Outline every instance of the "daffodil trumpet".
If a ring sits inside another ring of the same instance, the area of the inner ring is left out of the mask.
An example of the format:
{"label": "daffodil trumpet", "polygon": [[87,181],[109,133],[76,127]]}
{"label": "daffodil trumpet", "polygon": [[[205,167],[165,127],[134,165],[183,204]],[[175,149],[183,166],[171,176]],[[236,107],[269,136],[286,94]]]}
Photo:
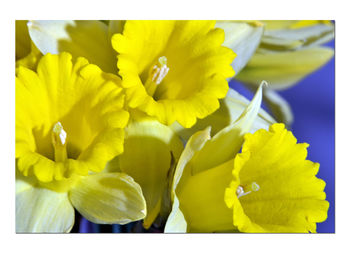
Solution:
{"label": "daffodil trumpet", "polygon": [[23,66],[19,66],[16,77],[16,232],[56,232],[69,232],[74,224],[74,208],[90,221],[102,224],[125,224],[146,217],[146,205],[141,188],[129,175],[121,172],[104,172],[105,168],[111,159],[123,152],[124,129],[129,119],[129,113],[124,110],[124,97],[118,76],[104,73],[95,65],[89,64],[85,58],[79,58],[73,62],[70,54],[62,53],[58,55],[45,54],[39,62],[35,72]]}
{"label": "daffodil trumpet", "polygon": [[155,118],[164,125],[169,125],[176,121],[184,127],[188,128],[194,125],[197,119],[206,117],[219,108],[218,99],[224,98],[228,90],[227,78],[234,76],[234,71],[230,65],[235,56],[234,52],[228,48],[222,46],[225,37],[223,29],[215,28],[215,21],[126,21],[122,34],[116,34],[112,36],[112,45],[117,53],[119,74],[122,78],[122,84],[126,91],[126,97],[129,107],[138,109]]}

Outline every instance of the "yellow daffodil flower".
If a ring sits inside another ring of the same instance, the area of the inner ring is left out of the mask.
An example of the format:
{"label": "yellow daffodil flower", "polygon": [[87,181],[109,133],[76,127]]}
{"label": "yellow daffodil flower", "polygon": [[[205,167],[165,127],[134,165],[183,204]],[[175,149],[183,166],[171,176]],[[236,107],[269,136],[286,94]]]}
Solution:
{"label": "yellow daffodil flower", "polygon": [[15,21],[16,43],[16,67],[20,66],[21,65],[33,70],[36,68],[38,62],[42,55],[42,54],[31,40],[29,34],[26,20],[17,20]]}
{"label": "yellow daffodil flower", "polygon": [[214,28],[216,21],[126,21],[122,34],[117,34],[112,37],[113,48],[118,52],[118,62],[119,74],[123,80],[122,84],[126,91],[128,105],[132,108],[137,108],[158,119],[161,123],[169,125],[176,121],[186,128],[191,127],[196,122],[197,118],[204,118],[219,108],[218,98],[224,98],[228,90],[228,85],[226,78],[233,76],[234,72],[230,65],[236,55],[229,49],[222,46],[225,36],[223,29]]}
{"label": "yellow daffodil flower", "polygon": [[64,53],[57,55],[48,54],[42,57],[35,72],[23,66],[18,67],[16,78],[16,232],[69,232],[74,222],[74,207],[85,217],[94,223],[116,223],[123,224],[144,218],[146,214],[145,202],[140,186],[129,176],[124,173],[115,172],[111,173],[102,172],[109,161],[123,151],[124,130],[130,115],[123,109],[124,103],[124,96],[120,87],[120,79],[112,74],[105,74],[95,65],[89,64],[85,58],[79,58],[73,62],[69,53]]}
{"label": "yellow daffodil flower", "polygon": [[174,167],[178,160],[183,150],[183,144],[174,132],[168,127],[149,117],[138,111],[131,111],[132,116],[131,121],[126,128],[126,134],[123,154],[119,155],[108,165],[108,172],[118,171],[126,173],[134,178],[135,181],[141,186],[147,205],[147,215],[144,220],[143,225],[147,230],[160,214],[162,219],[171,211],[166,209],[170,209],[170,195],[168,191],[172,178]]}
{"label": "yellow daffodil flower", "polygon": [[306,160],[308,144],[304,143],[296,144],[297,140],[290,131],[285,130],[284,124],[273,124],[268,131],[260,130],[252,134],[247,134],[241,153],[236,156],[232,172],[234,178],[225,192],[225,202],[227,206],[233,209],[233,224],[239,231],[246,232],[316,232],[316,223],[326,221],[329,203],[325,200],[326,196],[324,192],[325,182],[315,176],[319,169],[319,164]]}
{"label": "yellow daffodil flower", "polygon": [[[261,101],[262,92],[260,87],[253,100],[238,120],[232,125],[220,131],[211,140],[210,135],[210,128],[195,133],[189,140],[181,156],[175,172],[172,190],[173,207],[165,228],[165,232],[284,232],[316,232],[316,223],[324,221],[327,217],[329,203],[325,201],[324,182],[316,177],[319,165],[305,159],[307,154],[306,148],[308,144],[298,144],[291,132],[286,130],[283,124],[274,124],[270,126],[269,131],[262,129],[257,131],[253,134],[248,133],[251,123],[256,117]],[[241,153],[237,154],[241,148]]]}

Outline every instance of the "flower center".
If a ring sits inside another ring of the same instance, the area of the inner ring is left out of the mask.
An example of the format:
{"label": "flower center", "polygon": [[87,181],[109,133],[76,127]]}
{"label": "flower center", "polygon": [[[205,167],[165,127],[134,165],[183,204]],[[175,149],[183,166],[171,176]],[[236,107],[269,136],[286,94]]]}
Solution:
{"label": "flower center", "polygon": [[158,58],[158,63],[152,66],[149,72],[148,78],[145,84],[145,88],[147,92],[150,96],[153,96],[158,86],[162,81],[168,73],[169,69],[167,65],[167,57],[163,56]]}
{"label": "flower center", "polygon": [[241,186],[238,186],[236,191],[237,197],[238,198],[239,198],[246,195],[250,194],[253,190],[255,192],[257,191],[261,188],[260,187],[256,182],[253,182],[249,185],[244,187],[240,185]]}
{"label": "flower center", "polygon": [[55,162],[62,162],[66,160],[67,159],[66,140],[67,135],[63,128],[62,124],[59,122],[57,122],[54,126],[52,130],[52,142],[54,149]]}

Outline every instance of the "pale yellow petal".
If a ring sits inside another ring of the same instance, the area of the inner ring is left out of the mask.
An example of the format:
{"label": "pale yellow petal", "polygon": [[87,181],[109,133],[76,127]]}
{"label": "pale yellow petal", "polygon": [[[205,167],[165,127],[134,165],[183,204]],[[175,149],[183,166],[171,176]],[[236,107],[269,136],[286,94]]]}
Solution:
{"label": "pale yellow petal", "polygon": [[115,223],[120,224],[125,224],[130,222],[139,220],[144,218],[146,214],[146,204],[142,194],[141,187],[129,176],[123,173],[99,173],[84,177],[71,189],[69,197],[74,207],[87,219],[95,223],[104,224],[111,224]]}
{"label": "pale yellow petal", "polygon": [[203,146],[210,138],[210,126],[204,130],[196,133],[189,139],[177,165],[174,175],[173,181],[171,189],[171,198],[173,201],[172,210],[170,214],[166,224],[165,231],[169,233],[181,232],[185,232],[187,229],[187,224],[182,212],[179,207],[179,201],[176,192],[177,185],[179,184],[180,180],[186,180],[191,174],[190,167],[187,166],[190,160],[192,159],[194,154],[200,150]]}
{"label": "pale yellow petal", "polygon": [[321,45],[333,39],[334,39],[334,24],[325,24],[317,23],[312,25],[301,27],[288,27],[280,29],[265,29],[261,44],[259,49],[267,49],[279,51],[280,50],[289,50],[308,47]]}
{"label": "pale yellow petal", "polygon": [[147,229],[157,216],[160,210],[160,201],[166,189],[167,183],[170,178],[168,178],[169,171],[172,165],[176,161],[172,161],[172,156],[177,161],[183,149],[183,144],[173,131],[168,127],[154,120],[146,120],[141,122],[135,121],[130,123],[126,130],[126,137],[124,147],[124,153],[119,156],[120,166],[121,170],[134,178],[136,182],[141,185],[147,204],[148,215],[144,221],[144,225]]}
{"label": "pale yellow petal", "polygon": [[187,231],[187,223],[185,218],[182,212],[179,208],[179,201],[177,197],[178,196],[175,196],[171,214],[169,216],[166,223],[164,230],[165,233],[186,233]]}
{"label": "pale yellow petal", "polygon": [[260,26],[255,25],[252,23],[239,22],[231,21],[216,21],[216,27],[223,29],[225,32],[225,40],[223,44],[225,46],[232,49],[237,55],[235,59],[232,64],[232,66],[236,74],[245,66],[252,56],[258,47],[263,34],[264,29],[262,25]]}
{"label": "pale yellow petal", "polygon": [[30,183],[20,179],[16,179],[16,233],[61,233],[70,231],[74,223],[74,210],[69,200],[66,192],[60,193],[43,188],[34,186]]}
{"label": "pale yellow petal", "polygon": [[316,47],[314,48],[309,48],[295,51],[272,53],[256,53],[247,65],[235,78],[235,79],[251,85],[258,86],[262,80],[266,80],[269,84],[269,88],[277,90],[288,88],[306,76],[319,68],[327,62],[333,57],[334,53],[332,49],[320,47]]}

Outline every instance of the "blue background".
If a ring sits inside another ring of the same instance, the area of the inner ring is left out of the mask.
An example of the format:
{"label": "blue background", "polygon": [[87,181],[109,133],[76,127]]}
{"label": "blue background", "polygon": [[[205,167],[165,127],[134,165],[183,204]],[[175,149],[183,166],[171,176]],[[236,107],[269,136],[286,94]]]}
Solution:
{"label": "blue background", "polygon": [[[294,120],[291,129],[299,142],[305,142],[310,144],[308,151],[308,160],[320,163],[320,169],[317,176],[326,182],[325,190],[330,206],[328,213],[328,218],[325,222],[317,224],[317,232],[322,233],[335,233],[335,58],[333,57],[328,63],[318,70],[305,78],[294,86],[278,93],[289,102],[294,115]],[[253,95],[241,84],[234,80],[230,82],[230,86],[251,100]],[[324,45],[335,49],[335,42],[333,41]]]}
{"label": "blue background", "polygon": [[[291,129],[299,142],[305,142],[310,144],[308,151],[308,159],[314,162],[320,163],[320,168],[318,176],[326,182],[325,190],[330,206],[328,213],[328,219],[324,222],[318,224],[317,229],[319,233],[335,233],[335,60],[333,57],[328,63],[321,68],[304,79],[294,86],[286,90],[278,92],[290,103],[294,116],[294,120]],[[132,223],[126,226],[114,225],[100,225],[94,224],[81,217],[77,212],[77,221],[71,232],[91,232],[95,233],[102,232],[131,232]],[[254,94],[237,81],[234,80],[230,82],[230,86],[251,100]],[[324,45],[334,48],[335,46],[334,41]],[[143,231],[147,233],[152,231]]]}

